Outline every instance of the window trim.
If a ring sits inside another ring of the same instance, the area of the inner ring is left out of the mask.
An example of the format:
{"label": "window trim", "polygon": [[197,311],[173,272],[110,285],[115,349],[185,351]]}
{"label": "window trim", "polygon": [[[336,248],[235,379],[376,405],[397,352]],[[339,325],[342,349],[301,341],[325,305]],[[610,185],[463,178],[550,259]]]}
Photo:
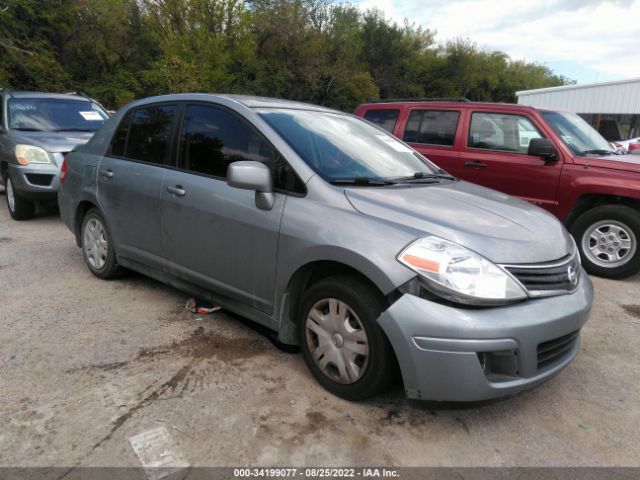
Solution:
{"label": "window trim", "polygon": [[471,127],[473,115],[477,113],[492,115],[497,115],[519,117],[527,119],[538,132],[542,136],[539,138],[548,138],[532,118],[523,113],[504,112],[483,110],[470,110],[469,115],[466,143],[464,147],[467,150],[482,152],[491,152],[514,155],[521,155],[529,157],[528,153],[522,153],[518,151],[498,149],[493,149],[474,147],[469,146],[469,142],[471,137]]}
{"label": "window trim", "polygon": [[[182,116],[183,105],[177,101],[164,101],[164,102],[145,104],[130,109],[123,114],[123,117],[115,128],[108,144],[107,151],[104,156],[111,158],[165,168],[171,168],[173,165],[173,155],[174,141],[178,118]],[[112,154],[110,151],[113,140],[116,134],[124,124],[127,119],[129,123],[123,153],[126,154],[129,143],[130,131],[131,124],[133,117],[137,111],[147,108],[159,107],[160,106],[175,106],[176,110],[170,126],[170,133],[168,136],[163,161],[163,163],[151,162],[143,160],[126,157],[125,155],[120,156]]]}
{"label": "window trim", "polygon": [[173,165],[171,169],[192,175],[196,175],[224,182],[226,184],[227,178],[190,170],[183,165],[180,153],[180,139],[184,122],[184,118],[188,107],[193,105],[198,106],[204,106],[217,109],[222,110],[235,116],[270,146],[271,149],[287,163],[303,188],[304,192],[297,192],[274,187],[272,192],[298,197],[305,197],[308,192],[305,181],[304,183],[298,174],[285,157],[267,138],[264,134],[257,129],[249,120],[238,112],[224,105],[210,101],[194,100],[183,100],[179,102],[182,104],[179,121],[176,127],[174,138],[174,148],[172,153]]}
{"label": "window trim", "polygon": [[[463,111],[460,109],[450,109],[446,108],[440,109],[433,109],[421,107],[409,108],[404,126],[401,140],[410,145],[426,146],[431,147],[436,147],[451,150],[455,149],[456,145],[456,141],[461,122]],[[414,111],[418,111],[422,112],[417,131],[419,137],[419,135],[424,116],[424,112],[428,111],[445,112],[451,112],[458,113],[458,118],[457,120],[453,138],[453,143],[450,145],[416,142],[410,142],[404,139],[405,131],[411,115]]]}

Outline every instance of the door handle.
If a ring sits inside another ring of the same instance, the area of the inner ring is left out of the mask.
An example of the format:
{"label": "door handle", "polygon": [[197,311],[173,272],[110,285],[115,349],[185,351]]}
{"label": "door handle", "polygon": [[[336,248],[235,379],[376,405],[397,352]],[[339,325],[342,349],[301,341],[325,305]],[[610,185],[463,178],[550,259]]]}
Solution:
{"label": "door handle", "polygon": [[467,167],[484,168],[487,166],[484,162],[478,161],[466,161],[465,163],[464,161],[464,166]]}
{"label": "door handle", "polygon": [[100,175],[103,177],[107,178],[111,178],[114,176],[114,172],[110,169],[105,169],[107,170],[100,170]]}
{"label": "door handle", "polygon": [[181,197],[186,195],[186,191],[181,185],[178,185],[174,186],[167,186],[166,188],[167,192],[168,192],[174,195]]}

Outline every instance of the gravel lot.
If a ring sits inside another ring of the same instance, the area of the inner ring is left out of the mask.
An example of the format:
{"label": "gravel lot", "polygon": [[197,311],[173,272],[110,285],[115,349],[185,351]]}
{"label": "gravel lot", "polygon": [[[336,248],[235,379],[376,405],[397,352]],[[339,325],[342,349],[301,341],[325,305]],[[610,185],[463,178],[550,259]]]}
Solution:
{"label": "gravel lot", "polygon": [[519,466],[640,466],[640,356],[640,277],[617,283],[594,278],[597,298],[591,319],[583,331],[582,349],[576,360],[556,378],[532,391],[500,401],[478,405],[445,405],[406,401],[400,388],[370,402],[350,403],[329,395],[311,379],[300,355],[279,351],[262,335],[226,313],[207,315],[201,320],[183,309],[185,294],[135,274],[108,283],[91,276],[72,237],[53,208],[43,210],[36,219],[26,222],[12,222],[0,198],[0,466],[140,466],[128,438],[164,425],[190,465],[223,466],[256,465]]}

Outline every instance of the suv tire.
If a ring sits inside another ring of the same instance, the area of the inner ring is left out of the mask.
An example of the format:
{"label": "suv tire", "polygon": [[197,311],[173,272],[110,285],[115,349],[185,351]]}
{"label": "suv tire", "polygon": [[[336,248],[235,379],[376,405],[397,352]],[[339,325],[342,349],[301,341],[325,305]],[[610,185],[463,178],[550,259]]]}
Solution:
{"label": "suv tire", "polygon": [[7,171],[3,179],[3,183],[5,188],[5,195],[7,203],[7,207],[12,218],[17,221],[28,220],[33,218],[35,214],[35,203],[23,197],[13,188],[13,184],[9,172]]}
{"label": "suv tire", "polygon": [[299,341],[304,359],[309,369],[318,382],[328,391],[347,400],[361,400],[383,392],[398,378],[397,360],[389,341],[377,322],[377,318],[386,307],[385,299],[372,288],[355,277],[347,275],[337,275],[322,280],[312,286],[303,296],[299,311]]}
{"label": "suv tire", "polygon": [[102,279],[112,279],[122,274],[122,268],[117,264],[115,250],[110,233],[102,215],[96,208],[91,208],[85,215],[82,222],[81,231],[81,245],[84,259],[89,269],[93,274]]}
{"label": "suv tire", "polygon": [[591,209],[581,215],[572,225],[570,230],[576,241],[580,250],[581,257],[584,268],[591,274],[602,277],[614,279],[623,279],[640,271],[640,212],[633,208],[622,205],[603,205]]}

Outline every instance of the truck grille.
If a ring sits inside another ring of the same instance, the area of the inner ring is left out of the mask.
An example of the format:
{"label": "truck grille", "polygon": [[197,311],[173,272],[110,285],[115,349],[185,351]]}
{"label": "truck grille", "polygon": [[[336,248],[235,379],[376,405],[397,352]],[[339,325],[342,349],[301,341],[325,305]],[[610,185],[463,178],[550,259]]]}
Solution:
{"label": "truck grille", "polygon": [[554,363],[561,360],[568,355],[576,343],[579,335],[579,330],[573,332],[558,338],[541,343],[537,346],[537,365],[539,371]]}
{"label": "truck grille", "polygon": [[513,275],[525,288],[531,296],[549,296],[557,294],[570,292],[576,289],[578,284],[581,270],[579,257],[576,250],[574,253],[560,260],[554,262],[528,265],[504,265],[503,267]]}

